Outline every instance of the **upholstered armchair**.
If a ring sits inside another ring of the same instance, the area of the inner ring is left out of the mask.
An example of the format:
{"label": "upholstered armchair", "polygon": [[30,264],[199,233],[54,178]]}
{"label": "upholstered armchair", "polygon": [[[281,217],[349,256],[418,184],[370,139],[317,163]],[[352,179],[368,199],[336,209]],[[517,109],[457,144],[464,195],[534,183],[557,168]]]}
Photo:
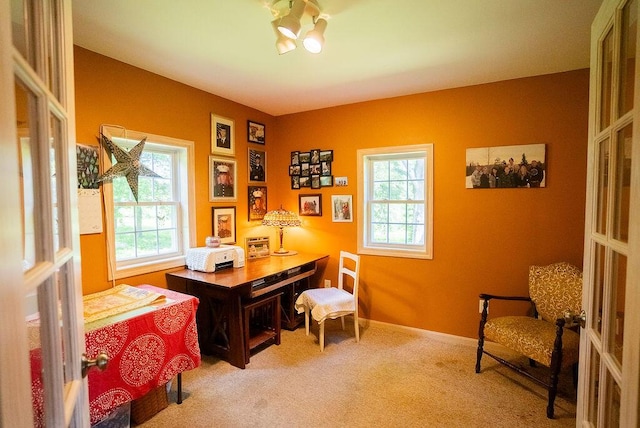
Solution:
{"label": "upholstered armchair", "polygon": [[[557,392],[558,379],[561,369],[574,365],[574,387],[576,383],[576,371],[579,354],[579,334],[572,324],[573,315],[580,313],[582,294],[582,273],[580,269],[564,262],[543,266],[530,266],[529,271],[529,297],[498,296],[489,294],[480,294],[482,309],[479,332],[476,368],[476,373],[481,373],[481,358],[484,353],[512,369],[547,388],[548,392],[547,417],[554,418],[554,403]],[[536,362],[550,368],[550,376],[548,381],[538,379],[524,369],[484,349],[485,339],[494,342],[529,358],[532,367]],[[488,319],[489,302],[498,301],[527,301],[532,303],[533,316],[504,316]]]}

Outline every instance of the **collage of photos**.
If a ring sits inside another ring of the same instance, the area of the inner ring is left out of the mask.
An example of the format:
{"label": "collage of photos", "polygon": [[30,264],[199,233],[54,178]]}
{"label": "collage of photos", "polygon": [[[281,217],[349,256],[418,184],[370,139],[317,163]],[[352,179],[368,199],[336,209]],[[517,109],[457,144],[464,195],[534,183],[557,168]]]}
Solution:
{"label": "collage of photos", "polygon": [[333,160],[333,150],[327,150],[313,149],[308,152],[298,152],[300,151],[291,152],[291,162],[289,166],[289,175],[291,179],[291,189],[298,189],[305,188],[318,189],[322,187],[329,187],[333,186],[332,164]]}

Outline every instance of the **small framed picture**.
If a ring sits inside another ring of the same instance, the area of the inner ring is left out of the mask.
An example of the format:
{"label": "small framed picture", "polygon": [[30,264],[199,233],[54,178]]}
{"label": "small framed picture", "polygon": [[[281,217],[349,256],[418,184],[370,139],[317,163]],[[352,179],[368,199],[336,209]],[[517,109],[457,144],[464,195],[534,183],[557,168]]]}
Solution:
{"label": "small framed picture", "polygon": [[312,149],[310,152],[310,158],[309,162],[312,164],[319,164],[320,162],[320,149]]}
{"label": "small framed picture", "polygon": [[321,175],[313,174],[315,175],[311,175],[311,186],[309,186],[313,189],[320,189],[321,185],[320,180]]}
{"label": "small framed picture", "polygon": [[260,144],[265,144],[265,125],[254,121],[248,120],[247,123],[247,138],[249,142]]}
{"label": "small framed picture", "polygon": [[299,152],[298,154],[299,162],[302,163],[309,163],[311,158],[310,153],[311,152]]}
{"label": "small framed picture", "polygon": [[332,175],[331,166],[331,162],[327,161],[321,161],[321,175],[325,176],[329,176]]}
{"label": "small framed picture", "polygon": [[333,161],[333,150],[321,150],[320,153],[320,161],[323,162],[329,162],[329,163]]}
{"label": "small framed picture", "polygon": [[308,177],[310,174],[310,164],[306,162],[302,162],[300,166],[300,175],[306,177]]}
{"label": "small framed picture", "polygon": [[263,183],[266,182],[266,152],[262,150],[254,150],[256,149],[248,149],[249,169],[249,182],[259,182]]}
{"label": "small framed picture", "polygon": [[320,183],[321,187],[329,187],[333,186],[333,176],[320,176]]}
{"label": "small framed picture", "polygon": [[301,173],[301,170],[300,165],[290,165],[289,168],[289,175],[291,176],[298,175],[298,177]]}
{"label": "small framed picture", "polygon": [[262,220],[267,211],[267,190],[266,186],[248,186],[248,202],[249,200],[248,219],[249,221]]}
{"label": "small framed picture", "polygon": [[211,153],[214,154],[233,156],[235,152],[234,121],[230,119],[215,115],[216,114],[211,114]]}
{"label": "small framed picture", "polygon": [[236,171],[237,170],[236,161],[232,159],[209,156],[209,202],[233,202],[237,200]]}
{"label": "small framed picture", "polygon": [[246,256],[248,260],[257,258],[268,257],[270,254],[269,237],[249,237],[245,239],[245,246]]}
{"label": "small framed picture", "polygon": [[299,195],[299,216],[322,216],[322,194],[305,194],[303,195]]}
{"label": "small framed picture", "polygon": [[311,187],[311,180],[309,176],[300,176],[299,184],[301,188],[304,187]]}
{"label": "small framed picture", "polygon": [[352,195],[332,195],[332,222],[352,222],[353,220]]}
{"label": "small framed picture", "polygon": [[299,153],[298,151],[294,151],[292,152],[291,153],[291,160],[290,164],[293,165],[299,165],[300,163]]}
{"label": "small framed picture", "polygon": [[228,244],[232,244],[236,242],[236,212],[235,207],[212,207],[212,230],[213,236],[217,236],[221,239],[221,243]]}
{"label": "small framed picture", "polygon": [[295,176],[291,176],[291,189],[294,190],[300,189],[300,176],[298,175],[293,175]]}

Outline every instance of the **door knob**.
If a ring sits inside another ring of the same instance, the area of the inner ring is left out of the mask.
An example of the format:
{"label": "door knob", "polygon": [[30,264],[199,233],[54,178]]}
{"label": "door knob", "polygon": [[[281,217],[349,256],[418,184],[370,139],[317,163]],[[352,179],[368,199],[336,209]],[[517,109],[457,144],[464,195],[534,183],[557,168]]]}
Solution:
{"label": "door knob", "polygon": [[581,328],[585,328],[586,324],[586,320],[587,316],[585,311],[583,309],[579,314],[575,314],[570,311],[565,312],[564,318],[567,326],[572,326],[578,324]]}
{"label": "door knob", "polygon": [[83,353],[81,361],[82,378],[86,377],[89,371],[93,367],[97,367],[100,371],[104,371],[107,367],[109,359],[108,355],[104,352],[100,352],[95,359],[88,359],[85,353]]}

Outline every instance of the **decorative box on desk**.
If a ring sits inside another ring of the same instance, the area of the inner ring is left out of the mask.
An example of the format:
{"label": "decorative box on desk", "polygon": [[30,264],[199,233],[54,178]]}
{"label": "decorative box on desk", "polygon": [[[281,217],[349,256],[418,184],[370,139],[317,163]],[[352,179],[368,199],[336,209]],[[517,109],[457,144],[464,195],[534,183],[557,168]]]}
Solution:
{"label": "decorative box on desk", "polygon": [[207,273],[186,269],[165,274],[169,289],[193,295],[200,299],[197,314],[197,322],[200,347],[203,353],[220,357],[237,367],[244,368],[249,359],[245,344],[244,308],[259,300],[270,298],[282,293],[282,322],[288,328],[295,328],[301,320],[293,316],[295,299],[294,295],[300,288],[317,286],[324,270],[328,256],[299,253],[291,256],[261,258],[247,261],[243,268],[228,269],[212,273]]}

